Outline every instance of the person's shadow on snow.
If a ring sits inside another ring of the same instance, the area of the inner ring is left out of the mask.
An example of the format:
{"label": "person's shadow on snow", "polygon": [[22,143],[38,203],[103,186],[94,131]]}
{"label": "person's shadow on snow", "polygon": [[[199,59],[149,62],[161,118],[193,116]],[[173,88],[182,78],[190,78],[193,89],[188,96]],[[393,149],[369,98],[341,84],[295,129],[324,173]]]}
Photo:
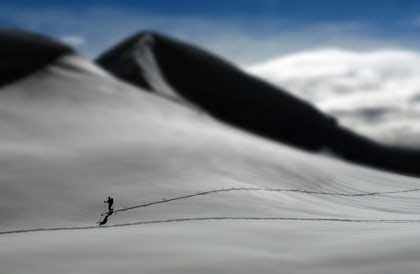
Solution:
{"label": "person's shadow on snow", "polygon": [[106,213],[106,214],[103,220],[96,223],[100,224],[98,225],[101,226],[107,223],[109,216],[113,214],[114,212],[112,208]]}

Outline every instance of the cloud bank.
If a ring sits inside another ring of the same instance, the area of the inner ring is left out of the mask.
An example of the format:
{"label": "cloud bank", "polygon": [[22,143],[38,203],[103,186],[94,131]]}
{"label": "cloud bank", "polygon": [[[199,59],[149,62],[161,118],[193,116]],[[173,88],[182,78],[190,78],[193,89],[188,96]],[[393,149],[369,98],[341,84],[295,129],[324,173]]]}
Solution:
{"label": "cloud bank", "polygon": [[323,110],[339,118],[340,123],[350,127],[364,134],[386,143],[420,147],[420,53],[406,50],[379,50],[367,52],[359,52],[334,49],[307,51],[278,58],[256,65],[248,67],[247,71],[268,80],[275,85],[281,86],[303,99],[313,103]]}

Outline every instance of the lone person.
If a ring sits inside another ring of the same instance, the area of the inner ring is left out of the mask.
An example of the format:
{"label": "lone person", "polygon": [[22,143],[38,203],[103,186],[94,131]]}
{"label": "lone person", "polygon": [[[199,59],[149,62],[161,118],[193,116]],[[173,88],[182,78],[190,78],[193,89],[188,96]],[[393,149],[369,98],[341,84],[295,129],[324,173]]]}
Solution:
{"label": "lone person", "polygon": [[114,209],[112,208],[114,200],[112,197],[108,196],[107,200],[103,202],[107,204],[107,210],[109,210],[105,213],[101,214],[101,216],[105,216],[102,221],[98,221],[99,226],[101,226],[107,223],[109,216],[110,216],[114,213]]}
{"label": "lone person", "polygon": [[108,196],[108,199],[105,201],[103,202],[106,203],[108,204],[108,212],[112,212],[113,210],[112,206],[114,201],[112,197]]}

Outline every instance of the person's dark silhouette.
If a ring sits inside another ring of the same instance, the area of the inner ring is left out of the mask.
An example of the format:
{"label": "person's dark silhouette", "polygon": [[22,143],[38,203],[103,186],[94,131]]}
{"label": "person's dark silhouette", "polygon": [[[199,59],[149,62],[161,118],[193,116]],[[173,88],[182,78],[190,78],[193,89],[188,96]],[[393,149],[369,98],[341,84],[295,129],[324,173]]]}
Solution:
{"label": "person's dark silhouette", "polygon": [[113,214],[113,209],[111,208],[107,213],[102,221],[96,222],[100,225],[98,226],[101,226],[107,223],[108,219],[109,216]]}
{"label": "person's dark silhouette", "polygon": [[112,197],[108,196],[108,199],[105,201],[103,202],[106,203],[108,204],[108,211],[112,211],[113,210],[112,207],[114,201]]}
{"label": "person's dark silhouette", "polygon": [[107,200],[103,202],[107,204],[108,204],[107,209],[108,211],[105,213],[101,214],[101,216],[105,215],[105,216],[102,221],[98,221],[99,226],[101,226],[107,223],[109,216],[113,214],[114,213],[114,209],[112,208],[113,204],[114,201],[112,197],[108,196]]}

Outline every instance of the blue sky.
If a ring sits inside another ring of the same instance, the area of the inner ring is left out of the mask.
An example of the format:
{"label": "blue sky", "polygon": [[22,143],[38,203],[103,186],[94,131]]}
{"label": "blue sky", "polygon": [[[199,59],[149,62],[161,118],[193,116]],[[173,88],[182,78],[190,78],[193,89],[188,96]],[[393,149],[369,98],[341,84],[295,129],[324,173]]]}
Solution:
{"label": "blue sky", "polygon": [[367,1],[357,0],[252,0],[216,0],[208,1],[186,0],[167,0],[115,1],[104,0],[98,1],[84,1],[80,0],[64,1],[57,1],[45,0],[41,2],[29,0],[14,0],[11,5],[25,8],[36,9],[52,8],[63,9],[81,9],[94,6],[102,6],[126,8],[147,12],[171,15],[175,14],[190,15],[196,15],[212,17],[247,17],[276,19],[282,17],[289,17],[297,18],[308,21],[315,20],[354,20],[352,19],[374,21],[380,23],[387,23],[396,19],[406,18],[409,19],[418,16],[420,5],[419,1],[413,0],[371,0]]}
{"label": "blue sky", "polygon": [[202,46],[238,63],[253,63],[278,55],[314,48],[345,48],[355,50],[371,50],[379,48],[401,48],[418,50],[420,25],[420,1],[412,0],[355,0],[351,1],[341,0],[251,0],[247,1],[223,0],[202,1],[192,0],[163,1],[155,0],[131,1],[82,1],[78,0],[68,1],[43,1],[16,0],[0,4],[0,24],[4,27],[22,28],[43,33],[71,44],[87,56],[95,56],[130,34],[145,29],[157,30]]}

